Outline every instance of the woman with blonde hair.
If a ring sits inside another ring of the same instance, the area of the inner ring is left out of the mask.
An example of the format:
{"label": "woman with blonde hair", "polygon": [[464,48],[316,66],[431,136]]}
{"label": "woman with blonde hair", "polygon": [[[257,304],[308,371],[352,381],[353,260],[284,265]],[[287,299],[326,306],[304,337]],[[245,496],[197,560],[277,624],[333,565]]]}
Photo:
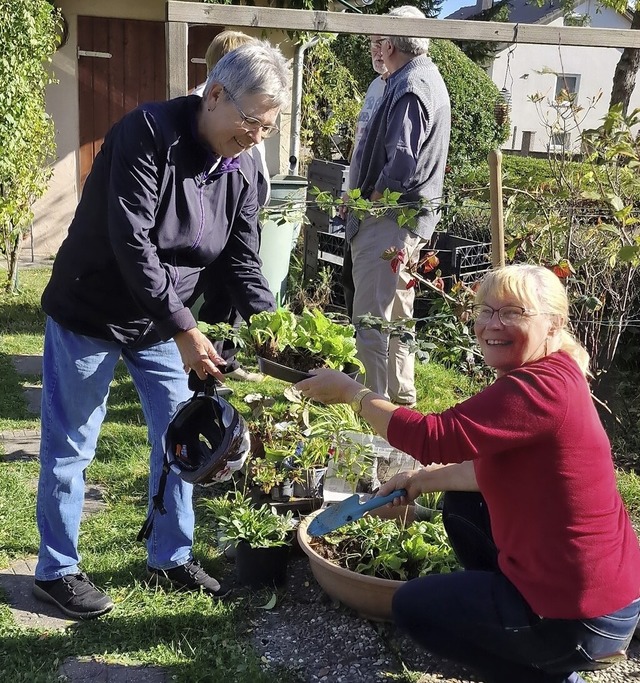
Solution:
{"label": "woman with blonde hair", "polygon": [[465,571],[424,577],[405,583],[394,596],[393,611],[396,623],[429,651],[469,666],[491,683],[583,683],[576,671],[600,669],[623,656],[635,630],[640,610],[640,548],[617,489],[610,444],[595,409],[586,379],[589,355],[568,330],[568,300],[562,282],[549,270],[540,266],[512,265],[488,273],[480,284],[473,309],[475,332],[486,363],[497,371],[496,381],[473,397],[440,414],[425,415],[392,404],[340,373],[323,370],[296,385],[305,396],[328,403],[347,402],[395,447],[412,455],[426,467],[410,473],[400,473],[380,488],[379,496],[404,488],[407,494],[393,503],[409,502],[425,491],[446,491],[443,518],[450,540]]}

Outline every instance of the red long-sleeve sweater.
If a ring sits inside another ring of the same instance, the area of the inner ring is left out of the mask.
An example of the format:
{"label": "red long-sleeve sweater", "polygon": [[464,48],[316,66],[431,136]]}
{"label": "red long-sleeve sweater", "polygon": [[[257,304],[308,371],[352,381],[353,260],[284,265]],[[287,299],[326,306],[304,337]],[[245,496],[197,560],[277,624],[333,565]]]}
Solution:
{"label": "red long-sleeve sweater", "polygon": [[478,485],[488,504],[494,538],[498,549],[500,568],[540,617],[572,619],[600,616],[622,608],[640,596],[640,548],[616,486],[610,444],[594,407],[585,378],[571,357],[560,351],[506,374],[479,394],[438,415],[424,415],[402,407],[394,412],[388,427],[388,442],[411,455],[423,463],[456,463],[473,459]]}

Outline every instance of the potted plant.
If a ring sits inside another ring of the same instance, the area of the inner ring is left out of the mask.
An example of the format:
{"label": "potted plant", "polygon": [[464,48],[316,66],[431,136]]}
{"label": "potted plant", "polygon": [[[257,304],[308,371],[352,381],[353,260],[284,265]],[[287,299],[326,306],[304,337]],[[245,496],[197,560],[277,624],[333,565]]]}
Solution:
{"label": "potted plant", "polygon": [[212,339],[231,338],[237,346],[252,345],[257,355],[260,370],[266,374],[294,383],[308,377],[310,370],[328,367],[356,374],[365,370],[356,356],[355,331],[352,325],[339,323],[328,317],[318,309],[305,310],[299,316],[284,308],[280,308],[275,311],[264,311],[253,315],[248,325],[242,325],[237,331],[225,324],[210,325],[198,322],[199,329]]}
{"label": "potted plant", "polygon": [[[271,506],[264,505],[257,507],[252,505],[250,500],[240,494],[236,494],[232,504],[221,513],[218,509],[217,527],[221,532],[220,542],[233,542],[236,546],[236,572],[240,583],[252,588],[279,587],[286,583],[289,552],[296,523],[291,511],[279,515]],[[215,503],[210,501],[203,501],[215,515]]]}
{"label": "potted plant", "polygon": [[433,521],[437,516],[441,516],[442,512],[443,492],[439,491],[424,493],[417,497],[414,502],[416,518],[420,520]]}
{"label": "potted plant", "polygon": [[298,529],[298,542],[309,558],[314,577],[329,596],[356,610],[362,617],[378,621],[390,621],[392,596],[404,581],[433,573],[444,573],[457,570],[458,564],[440,519],[431,522],[410,520],[405,510],[405,518],[384,519],[371,513],[323,537],[309,537],[308,524],[321,510],[304,518]]}
{"label": "potted plant", "polygon": [[332,444],[320,436],[313,436],[298,442],[294,455],[284,462],[290,467],[294,484],[294,496],[301,498],[322,498],[323,479],[327,470],[327,464]]}

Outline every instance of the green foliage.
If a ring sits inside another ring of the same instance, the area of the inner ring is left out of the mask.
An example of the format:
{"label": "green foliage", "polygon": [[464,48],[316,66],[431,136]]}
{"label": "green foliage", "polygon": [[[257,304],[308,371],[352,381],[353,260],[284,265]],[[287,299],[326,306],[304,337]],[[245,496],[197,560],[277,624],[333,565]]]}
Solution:
{"label": "green foliage", "polygon": [[0,109],[3,113],[0,119],[0,249],[6,256],[8,267],[7,291],[14,289],[17,270],[17,259],[23,233],[32,218],[31,208],[34,201],[44,193],[50,173],[48,162],[55,152],[53,123],[47,115],[45,107],[45,88],[52,80],[46,66],[55,50],[59,39],[57,32],[59,14],[47,0],[13,0],[0,8]]}
{"label": "green foliage", "polygon": [[[618,349],[621,335],[635,309],[640,291],[637,272],[640,261],[640,238],[637,231],[638,220],[634,207],[640,192],[640,153],[634,131],[640,121],[640,109],[625,116],[620,104],[608,112],[601,127],[583,133],[583,146],[588,152],[582,164],[572,163],[565,154],[549,157],[550,179],[527,191],[516,188],[505,190],[507,201],[506,221],[507,257],[511,260],[541,263],[549,266],[566,282],[571,306],[570,312],[578,337],[591,356],[591,369],[597,380],[611,367]],[[577,106],[569,101],[564,108],[572,110]]]}
{"label": "green foliage", "polygon": [[448,573],[458,568],[458,563],[448,541],[441,519],[431,522],[423,521],[400,527],[397,522],[367,515],[324,537],[324,542],[334,547],[340,565],[357,573],[393,580],[407,580],[432,573]]}
{"label": "green foliage", "polygon": [[279,514],[269,506],[254,507],[249,499],[236,492],[229,500],[229,504],[213,499],[204,499],[201,504],[210,511],[215,518],[217,527],[222,533],[221,541],[247,542],[254,548],[263,548],[281,546],[290,543],[295,525],[292,511],[288,511],[283,514]]}
{"label": "green foliage", "polygon": [[420,494],[416,499],[415,503],[416,502],[425,507],[431,510],[436,510],[443,500],[444,492],[440,491],[434,491]]}
{"label": "green foliage", "polygon": [[[352,146],[356,120],[362,104],[362,92],[350,70],[339,61],[332,49],[331,44],[335,37],[323,35],[318,43],[305,52],[304,87],[302,98],[301,137],[301,148],[305,156],[303,162],[308,162],[311,158],[332,159],[338,151],[339,156],[346,159]],[[333,139],[338,133],[342,139],[339,149]]]}
{"label": "green foliage", "polygon": [[322,359],[326,366],[336,369],[343,369],[345,365],[354,365],[361,369],[362,365],[356,357],[356,350],[353,326],[338,323],[328,317],[319,309],[310,310],[305,309],[298,315],[285,308],[280,308],[275,311],[264,311],[252,316],[248,326],[243,324],[237,332],[227,325],[198,323],[199,329],[212,339],[233,338],[234,343],[252,344],[259,355],[282,352],[288,349],[301,350]]}
{"label": "green foliage", "polygon": [[499,147],[507,138],[509,131],[508,123],[499,126],[494,119],[494,107],[500,91],[483,70],[462,53],[452,42],[444,40],[432,40],[430,48],[430,56],[438,67],[446,84],[451,101],[452,125],[448,162],[451,172],[447,180],[447,185],[454,185],[457,176],[485,160],[490,151]]}

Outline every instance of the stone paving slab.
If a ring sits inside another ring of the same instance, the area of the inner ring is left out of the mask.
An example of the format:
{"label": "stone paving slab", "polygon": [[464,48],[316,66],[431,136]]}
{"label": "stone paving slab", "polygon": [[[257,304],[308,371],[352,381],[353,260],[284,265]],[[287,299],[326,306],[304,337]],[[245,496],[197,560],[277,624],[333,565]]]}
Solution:
{"label": "stone paving slab", "polygon": [[[35,599],[31,592],[37,560],[36,556],[17,560],[7,568],[0,570],[0,586],[7,594],[9,607],[17,624],[25,628],[64,629],[75,622],[62,616],[59,610],[54,606]],[[85,490],[85,501],[82,515],[83,519],[106,508],[103,494],[105,489],[96,485],[88,485]]]}
{"label": "stone paving slab", "polygon": [[5,453],[2,460],[9,461],[24,461],[37,459],[39,455],[40,439],[41,434],[40,429],[29,429],[0,432],[0,441]]}
{"label": "stone paving slab", "polygon": [[29,413],[40,416],[41,412],[42,388],[41,386],[25,384],[23,388],[23,394],[27,403],[27,409]]}
{"label": "stone paving slab", "polygon": [[14,367],[18,375],[25,376],[38,376],[42,375],[42,354],[17,354],[11,356]]}
{"label": "stone paving slab", "polygon": [[32,594],[35,567],[37,562],[37,557],[30,557],[15,561],[10,567],[0,570],[0,587],[7,593],[9,606],[16,623],[25,628],[34,628],[56,630],[63,630],[76,622],[63,617],[61,612],[54,606],[35,599]]}
{"label": "stone paving slab", "polygon": [[58,673],[69,683],[164,683],[170,680],[166,672],[162,668],[137,665],[106,664],[91,658],[71,658],[64,662]]}

